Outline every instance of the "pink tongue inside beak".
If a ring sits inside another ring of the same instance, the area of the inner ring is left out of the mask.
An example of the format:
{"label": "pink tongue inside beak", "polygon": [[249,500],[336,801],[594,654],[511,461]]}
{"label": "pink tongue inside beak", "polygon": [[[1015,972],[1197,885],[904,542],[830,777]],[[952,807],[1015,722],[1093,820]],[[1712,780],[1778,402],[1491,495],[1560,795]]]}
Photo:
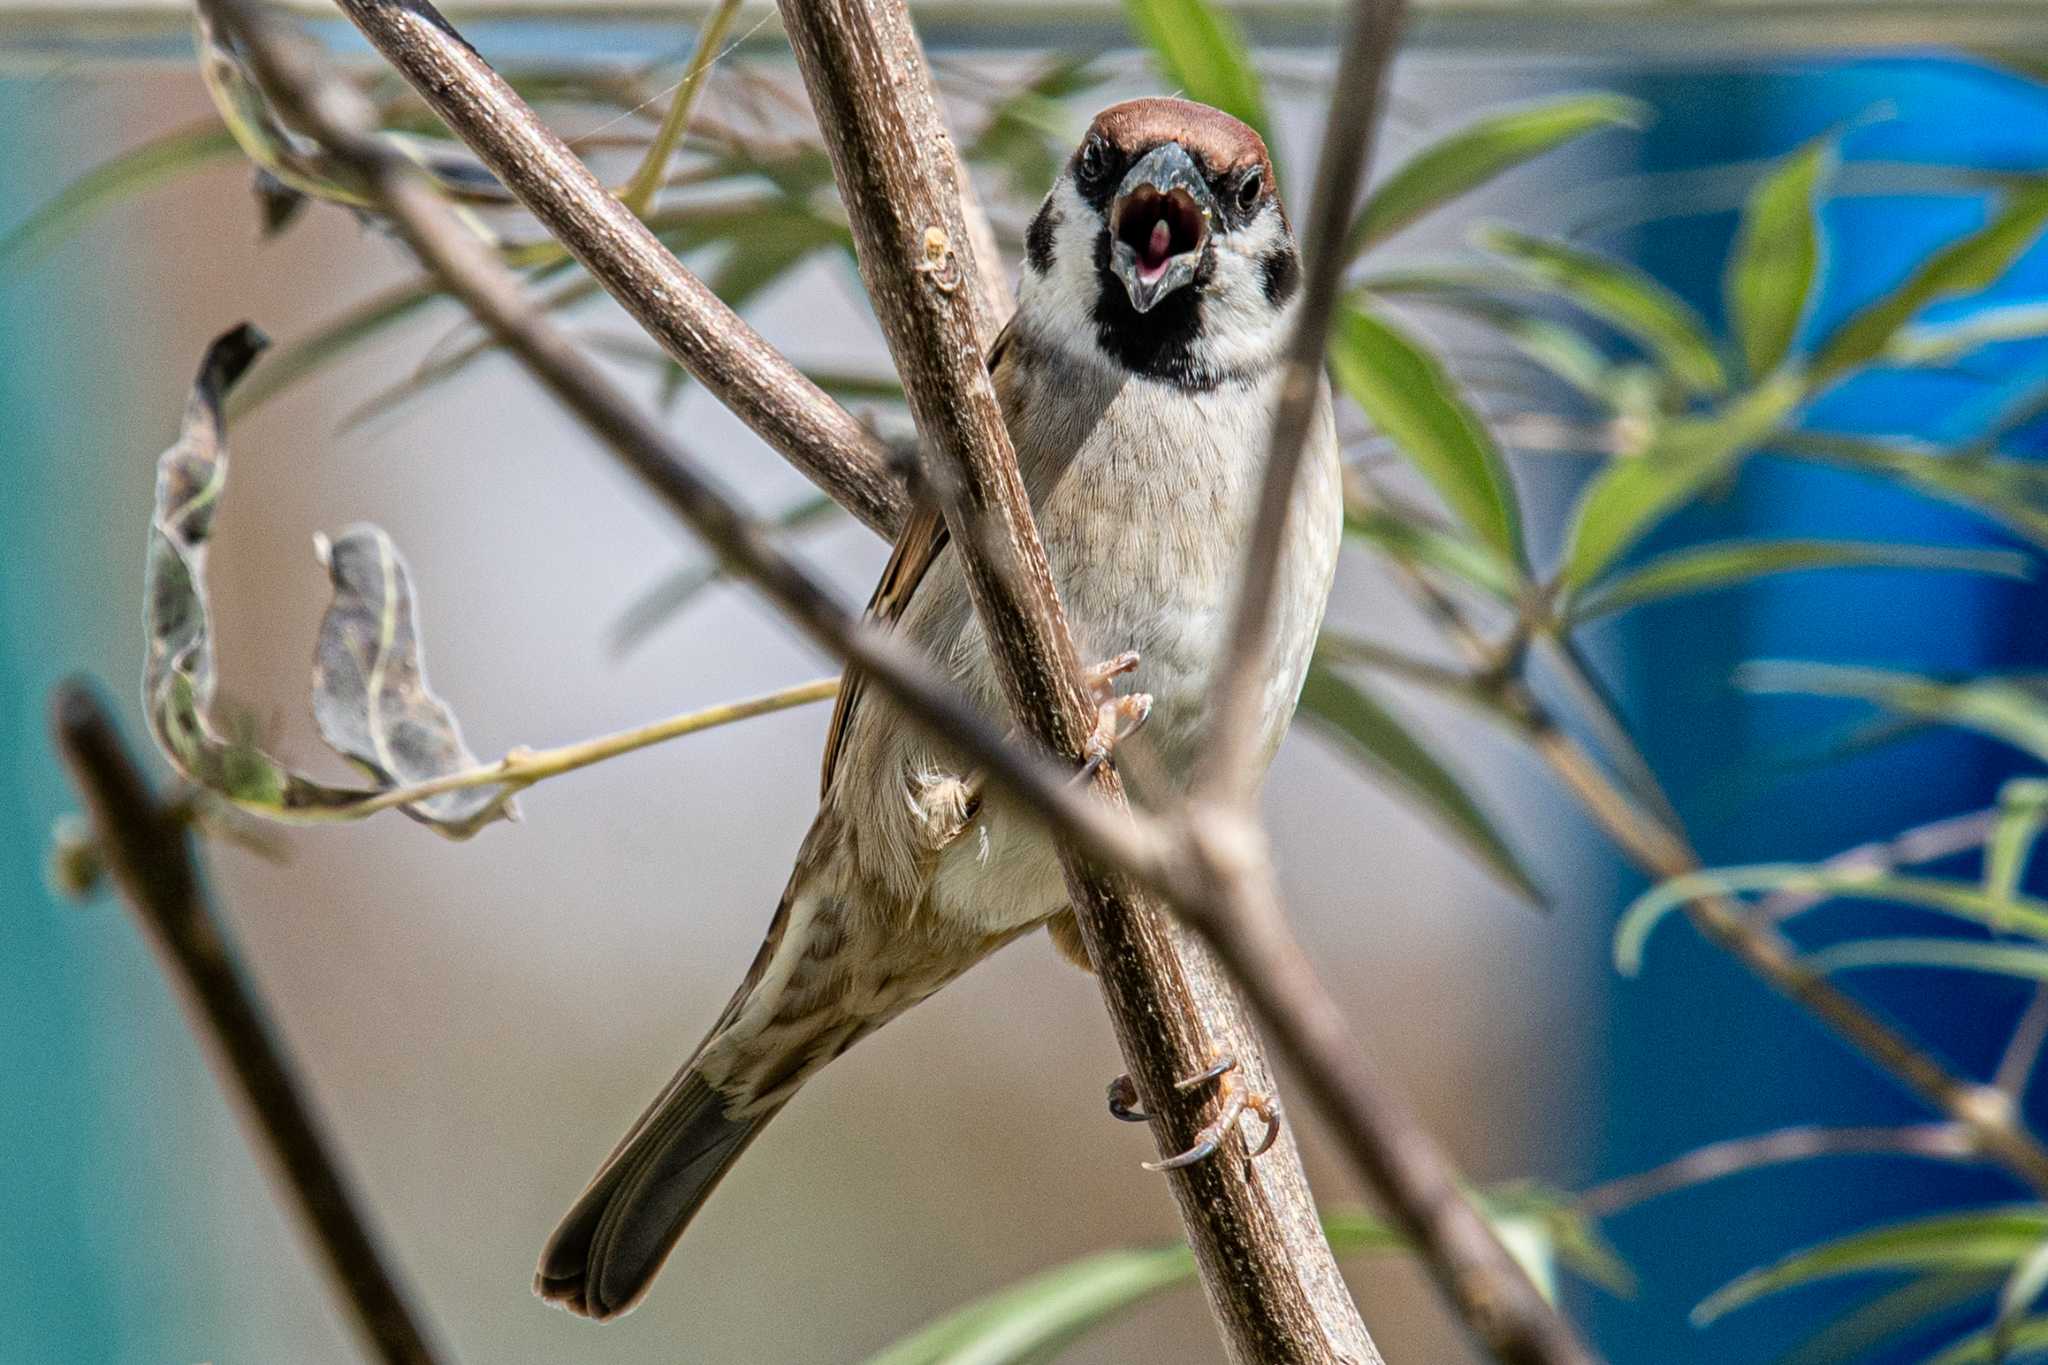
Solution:
{"label": "pink tongue inside beak", "polygon": [[1167,264],[1171,240],[1171,230],[1167,221],[1163,218],[1153,225],[1140,260],[1140,276],[1148,280],[1155,278],[1163,272]]}

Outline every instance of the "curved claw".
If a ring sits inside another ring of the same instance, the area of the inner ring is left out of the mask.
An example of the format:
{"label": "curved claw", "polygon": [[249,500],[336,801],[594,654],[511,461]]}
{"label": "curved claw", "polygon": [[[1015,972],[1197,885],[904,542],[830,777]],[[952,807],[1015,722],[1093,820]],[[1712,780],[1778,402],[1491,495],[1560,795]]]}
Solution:
{"label": "curved claw", "polygon": [[1151,1116],[1137,1107],[1139,1102],[1135,1086],[1128,1073],[1117,1076],[1109,1083],[1107,1093],[1107,1105],[1112,1116],[1122,1121],[1137,1123],[1148,1122]]}
{"label": "curved claw", "polygon": [[1156,1172],[1170,1171],[1190,1166],[1214,1156],[1248,1110],[1258,1115],[1264,1126],[1260,1140],[1246,1152],[1249,1158],[1256,1158],[1268,1152],[1277,1140],[1281,1124],[1278,1108],[1269,1096],[1245,1087],[1233,1078],[1238,1064],[1233,1056],[1225,1055],[1205,1071],[1176,1083],[1179,1090],[1186,1092],[1217,1080],[1223,1080],[1225,1101],[1219,1114],[1197,1134],[1194,1143],[1185,1151],[1160,1161],[1143,1163],[1145,1169]]}

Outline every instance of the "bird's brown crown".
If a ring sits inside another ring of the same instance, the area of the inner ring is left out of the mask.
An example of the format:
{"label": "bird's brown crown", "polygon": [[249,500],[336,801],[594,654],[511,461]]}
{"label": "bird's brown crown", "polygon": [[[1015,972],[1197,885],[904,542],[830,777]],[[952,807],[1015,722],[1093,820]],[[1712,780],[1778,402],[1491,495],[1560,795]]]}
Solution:
{"label": "bird's brown crown", "polygon": [[1233,116],[1205,104],[1167,97],[1145,97],[1118,103],[1099,112],[1090,130],[1126,153],[1141,153],[1167,141],[1179,142],[1211,175],[1257,165],[1270,186],[1273,177],[1268,149],[1258,132]]}

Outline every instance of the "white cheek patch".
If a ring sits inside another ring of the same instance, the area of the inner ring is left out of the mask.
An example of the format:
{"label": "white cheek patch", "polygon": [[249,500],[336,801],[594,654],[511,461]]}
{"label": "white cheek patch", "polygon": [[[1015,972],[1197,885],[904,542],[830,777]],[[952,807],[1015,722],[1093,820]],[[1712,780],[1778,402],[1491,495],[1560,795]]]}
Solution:
{"label": "white cheek patch", "polygon": [[1216,239],[1216,269],[1204,297],[1202,355],[1215,368],[1228,372],[1258,371],[1277,357],[1300,304],[1297,296],[1277,307],[1267,298],[1264,260],[1271,252],[1287,247],[1287,234],[1277,211],[1269,209],[1251,223]]}
{"label": "white cheek patch", "polygon": [[1104,359],[1094,339],[1093,314],[1100,285],[1094,260],[1096,240],[1102,230],[1101,219],[1081,197],[1070,179],[1061,177],[1046,200],[1056,220],[1053,232],[1051,269],[1043,274],[1027,266],[1019,285],[1020,313],[1029,319],[1037,339],[1092,358]]}

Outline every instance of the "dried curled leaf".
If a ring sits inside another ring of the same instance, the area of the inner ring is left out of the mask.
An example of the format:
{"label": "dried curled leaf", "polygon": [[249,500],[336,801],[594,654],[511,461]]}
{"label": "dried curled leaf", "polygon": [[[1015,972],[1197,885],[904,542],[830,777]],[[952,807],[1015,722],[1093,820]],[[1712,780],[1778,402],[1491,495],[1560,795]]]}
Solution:
{"label": "dried curled leaf", "polygon": [[[390,804],[384,793],[400,783],[444,777],[476,766],[446,709],[426,689],[418,651],[411,592],[401,564],[381,532],[361,530],[344,539],[350,554],[329,556],[338,594],[322,634],[315,699],[323,734],[378,777],[379,788],[338,787],[299,774],[263,750],[245,719],[217,715],[214,646],[205,585],[206,554],[227,474],[224,404],[229,391],[268,343],[261,331],[243,323],[211,344],[197,377],[178,441],[160,458],[146,569],[144,617],[146,644],[142,700],[150,731],[167,759],[185,778],[241,808],[276,819],[354,819]],[[451,837],[465,837],[505,808],[504,794],[493,789],[443,794],[406,810]],[[378,699],[379,714],[348,724],[348,694],[333,683],[356,632],[366,631],[378,646],[357,697]],[[395,568],[364,593],[354,546],[369,545],[373,567],[383,546]],[[371,734],[387,753],[404,753],[404,761],[380,766],[348,739]]]}
{"label": "dried curled leaf", "polygon": [[[317,550],[330,575],[334,596],[323,618],[315,656],[312,699],[315,719],[325,740],[387,787],[414,785],[480,766],[462,740],[456,717],[429,687],[417,625],[417,604],[408,567],[390,537],[379,527],[359,524],[334,542],[317,541]],[[453,836],[464,836],[510,810],[510,790],[496,786],[457,789],[403,807],[413,817]]]}

